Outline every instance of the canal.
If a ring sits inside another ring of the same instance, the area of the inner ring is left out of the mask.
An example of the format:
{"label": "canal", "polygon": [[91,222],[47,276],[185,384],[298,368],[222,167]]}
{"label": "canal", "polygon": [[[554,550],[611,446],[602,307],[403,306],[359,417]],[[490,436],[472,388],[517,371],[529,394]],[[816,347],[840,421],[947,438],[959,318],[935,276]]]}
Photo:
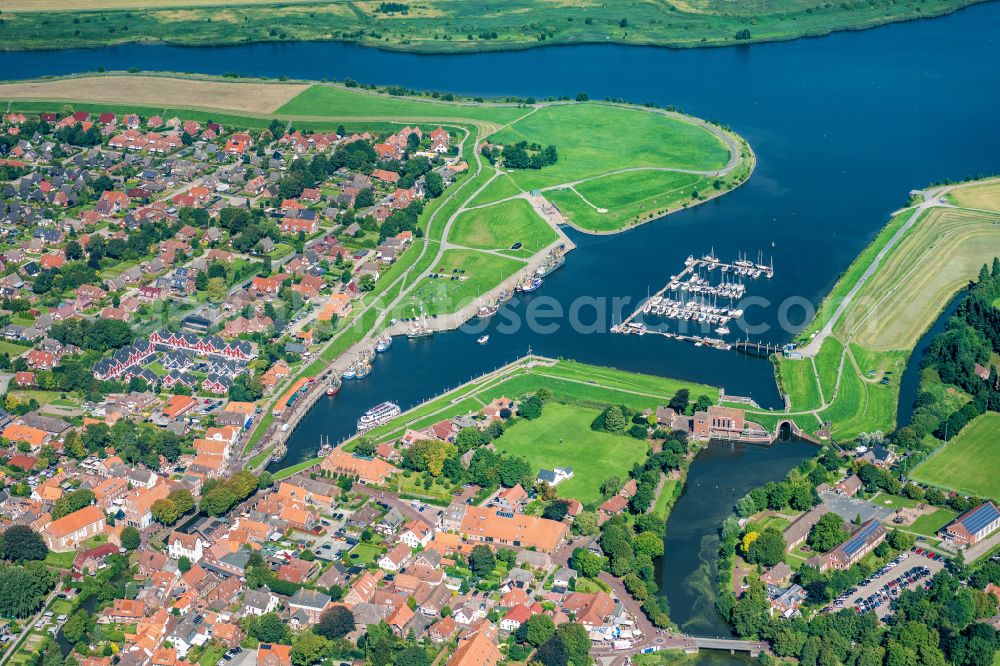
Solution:
{"label": "canal", "polygon": [[[748,184],[722,198],[616,236],[592,236],[569,232],[578,247],[537,293],[503,311],[521,317],[534,299],[546,297],[567,305],[580,296],[637,300],[658,288],[687,255],[714,250],[722,259],[760,251],[773,258],[776,276],[752,287],[757,303],[748,310],[749,338],[785,343],[911,189],[944,179],[997,172],[1000,69],[987,64],[1000,62],[1000,3],[988,3],[940,18],[792,42],[715,49],[679,50],[603,45],[542,48],[520,52],[434,56],[375,51],[351,45],[325,42],[184,48],[156,45],[26,53],[0,52],[0,79],[126,68],[354,80],[476,95],[576,95],[675,105],[684,111],[728,125],[748,139],[758,155],[758,167]],[[594,314],[596,333],[562,325],[548,333],[517,326],[513,332],[500,332],[501,316],[489,323],[490,344],[476,345],[478,332],[457,332],[417,341],[399,340],[377,360],[370,378],[348,384],[335,398],[321,400],[292,436],[285,465],[315,454],[321,435],[336,441],[353,432],[355,420],[366,408],[387,399],[408,407],[529,351],[714,384],[770,407],[780,404],[768,362],[656,338],[610,335],[612,313]],[[737,497],[753,487],[782,475],[812,453],[808,444],[787,441],[769,448],[711,445],[691,465],[688,487],[668,521],[662,587],[670,602],[672,618],[688,632],[725,635],[726,627],[714,613],[714,557],[718,527]]]}

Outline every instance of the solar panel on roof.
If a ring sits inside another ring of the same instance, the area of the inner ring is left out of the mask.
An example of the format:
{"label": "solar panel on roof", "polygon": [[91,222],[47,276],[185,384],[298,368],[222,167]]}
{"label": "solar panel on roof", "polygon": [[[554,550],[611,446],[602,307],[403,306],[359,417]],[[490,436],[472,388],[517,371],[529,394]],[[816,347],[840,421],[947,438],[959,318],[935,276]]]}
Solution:
{"label": "solar panel on roof", "polygon": [[845,554],[852,555],[864,546],[868,537],[879,527],[878,521],[872,521],[861,529],[845,544],[844,548]]}
{"label": "solar panel on roof", "polygon": [[985,527],[996,520],[1000,515],[995,506],[990,503],[987,503],[982,505],[962,521],[965,528],[972,534],[976,534]]}

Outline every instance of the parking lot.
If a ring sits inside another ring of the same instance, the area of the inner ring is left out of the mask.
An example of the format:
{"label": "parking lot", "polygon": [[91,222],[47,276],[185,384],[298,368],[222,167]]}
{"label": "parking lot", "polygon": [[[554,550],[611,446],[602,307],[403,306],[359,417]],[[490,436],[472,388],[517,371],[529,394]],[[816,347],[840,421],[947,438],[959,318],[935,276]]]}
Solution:
{"label": "parking lot", "polygon": [[872,578],[865,581],[852,591],[846,592],[836,600],[829,610],[835,611],[844,608],[853,608],[859,612],[873,611],[879,619],[884,619],[890,612],[891,601],[905,589],[914,589],[918,586],[928,584],[935,574],[944,567],[944,560],[917,553],[913,550],[892,561]]}

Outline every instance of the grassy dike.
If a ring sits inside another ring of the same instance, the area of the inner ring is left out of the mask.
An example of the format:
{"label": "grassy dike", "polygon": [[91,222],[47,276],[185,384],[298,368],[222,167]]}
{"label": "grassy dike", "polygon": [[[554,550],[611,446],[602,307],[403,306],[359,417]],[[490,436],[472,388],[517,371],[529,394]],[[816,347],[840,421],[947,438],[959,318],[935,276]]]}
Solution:
{"label": "grassy dike", "polygon": [[[843,441],[863,432],[894,430],[901,377],[919,337],[931,327],[950,300],[978,274],[979,268],[1000,254],[1000,187],[994,178],[933,189],[926,201],[895,211],[885,226],[851,264],[822,303],[814,320],[799,336],[799,343],[807,345],[829,325],[830,330],[814,356],[802,359],[774,357],[780,390],[789,397],[792,406],[787,413],[760,411],[752,416],[766,426],[789,417],[809,433],[831,423],[832,437]],[[873,275],[863,280],[864,274],[885,251]]]}
{"label": "grassy dike", "polygon": [[4,3],[0,35],[0,47],[8,50],[91,47],[140,42],[162,42],[187,45],[211,45],[308,40],[342,40],[380,48],[430,53],[449,53],[521,49],[554,44],[611,43],[690,47],[718,46],[784,40],[873,27],[899,21],[944,15],[979,0],[900,0],[890,3],[819,3],[806,0],[761,0],[751,3],[724,3],[701,0],[665,3],[635,3],[624,0],[547,3],[536,0],[517,0],[500,4],[479,0],[426,0],[418,4],[408,3],[406,13],[381,13],[376,3],[247,0],[211,2],[204,0],[64,0],[10,0]]}

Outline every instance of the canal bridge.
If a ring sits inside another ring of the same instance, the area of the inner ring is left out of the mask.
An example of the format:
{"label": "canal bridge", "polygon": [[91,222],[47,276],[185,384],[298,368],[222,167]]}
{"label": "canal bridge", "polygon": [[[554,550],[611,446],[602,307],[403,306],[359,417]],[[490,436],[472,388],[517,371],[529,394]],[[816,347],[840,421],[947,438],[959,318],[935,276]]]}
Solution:
{"label": "canal bridge", "polygon": [[765,652],[769,649],[767,643],[758,641],[749,641],[734,639],[690,637],[690,639],[696,648],[702,649],[723,650],[727,650],[731,653],[740,652],[747,652],[753,657],[757,657],[761,652]]}

